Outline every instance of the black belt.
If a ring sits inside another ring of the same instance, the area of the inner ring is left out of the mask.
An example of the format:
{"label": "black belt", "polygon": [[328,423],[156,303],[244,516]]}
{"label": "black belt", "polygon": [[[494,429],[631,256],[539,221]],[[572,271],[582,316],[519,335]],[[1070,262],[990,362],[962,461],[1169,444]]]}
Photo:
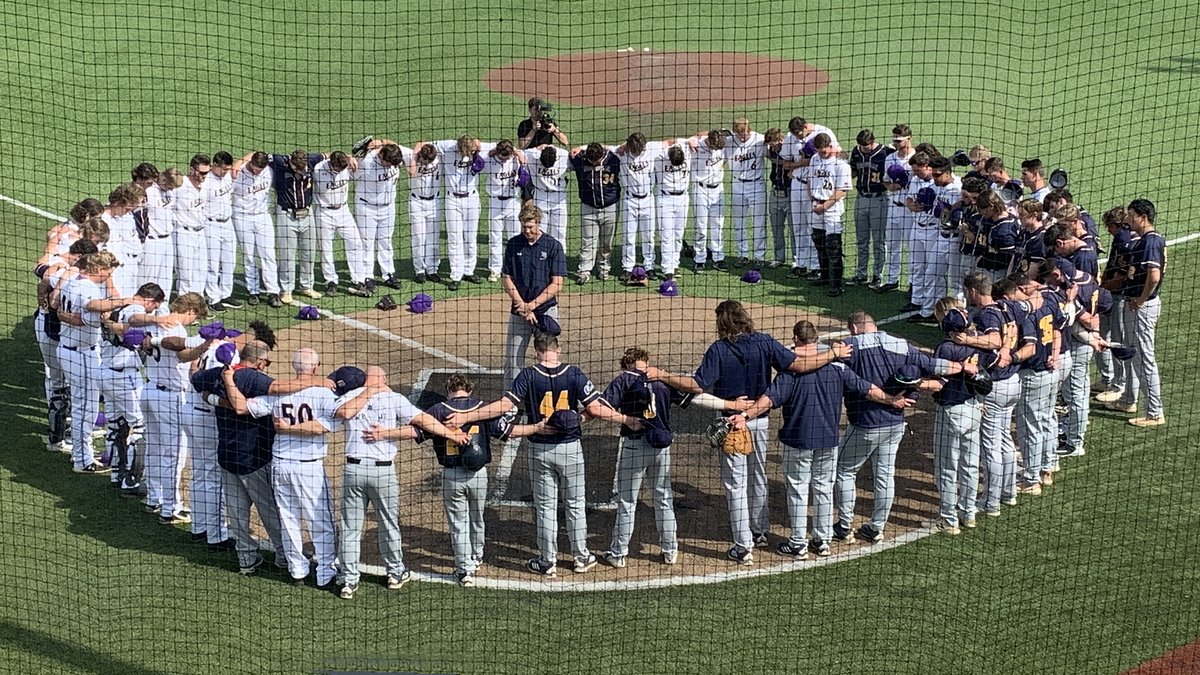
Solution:
{"label": "black belt", "polygon": [[334,206],[323,206],[322,208],[329,210],[338,210],[344,207],[345,203],[342,204]]}
{"label": "black belt", "polygon": [[217,218],[208,218],[207,220],[211,222],[215,222],[222,223],[229,222],[230,219],[228,218],[221,219]]}
{"label": "black belt", "polygon": [[859,191],[859,197],[868,198],[876,198],[885,196],[887,192],[875,193],[866,193]]}
{"label": "black belt", "polygon": [[497,196],[495,198],[501,201],[505,201],[513,199],[513,196]]}
{"label": "black belt", "polygon": [[436,199],[437,195],[426,197],[418,195],[415,193],[410,193],[412,197],[422,200],[427,201],[431,201]]}
{"label": "black belt", "polygon": [[665,196],[681,196],[687,193],[684,191],[661,191],[661,194]]}
{"label": "black belt", "polygon": [[647,194],[640,194],[629,192],[627,194],[632,197],[638,199],[644,199],[649,195]]}
{"label": "black belt", "polygon": [[63,348],[74,352],[85,351],[93,351],[96,347],[95,345],[88,347],[84,347],[82,348],[78,347],[74,347],[63,345]]}
{"label": "black belt", "polygon": [[196,228],[184,226],[179,226],[181,227],[185,230],[193,232],[203,232],[205,228],[203,227]]}
{"label": "black belt", "polygon": [[754,182],[758,182],[760,179],[757,178],[753,179],[746,179],[736,178],[739,182],[750,183]]}
{"label": "black belt", "polygon": [[904,202],[900,202],[893,200],[892,201],[892,205],[900,207],[906,207],[906,205]]}
{"label": "black belt", "polygon": [[156,384],[155,387],[158,391],[168,392],[175,393],[181,393],[183,390],[175,390],[160,384]]}
{"label": "black belt", "polygon": [[721,186],[721,184],[720,183],[716,184],[696,183],[699,185],[708,189],[715,189]]}
{"label": "black belt", "polygon": [[460,198],[466,198],[472,196],[475,192],[461,193],[451,192],[450,194],[455,197]]}
{"label": "black belt", "polygon": [[121,368],[112,368],[110,367],[109,369],[114,372],[121,373],[123,372],[127,369],[123,367]]}
{"label": "black belt", "polygon": [[211,413],[214,411],[210,408],[208,408],[197,406],[193,406],[196,411],[207,413]]}
{"label": "black belt", "polygon": [[377,467],[388,466],[393,466],[393,461],[389,460],[385,461],[376,461],[372,462],[369,460],[365,461],[361,459],[352,457],[346,457],[346,463],[355,465],[362,464],[372,464]]}
{"label": "black belt", "polygon": [[823,203],[829,200],[825,199],[820,199],[813,197],[811,198],[813,203]]}
{"label": "black belt", "polygon": [[153,240],[158,240],[165,239],[170,237],[170,234],[166,234],[157,236],[152,235],[148,235],[147,238]]}

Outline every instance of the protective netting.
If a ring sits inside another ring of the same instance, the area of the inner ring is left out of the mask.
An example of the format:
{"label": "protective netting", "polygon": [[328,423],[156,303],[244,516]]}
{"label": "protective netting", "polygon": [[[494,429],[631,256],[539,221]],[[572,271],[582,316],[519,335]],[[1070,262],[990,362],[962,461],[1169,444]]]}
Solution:
{"label": "protective netting", "polygon": [[16,672],[715,672],[1116,672],[1159,658],[1146,672],[1193,672],[1197,623],[1194,383],[1198,326],[1188,309],[1196,232],[1189,220],[1198,127],[1196,5],[1183,2],[938,5],[773,3],[336,4],[182,6],[100,2],[0,5],[3,46],[0,205],[4,236],[5,403],[12,436],[0,459],[0,561],[10,583],[0,610],[0,670]]}

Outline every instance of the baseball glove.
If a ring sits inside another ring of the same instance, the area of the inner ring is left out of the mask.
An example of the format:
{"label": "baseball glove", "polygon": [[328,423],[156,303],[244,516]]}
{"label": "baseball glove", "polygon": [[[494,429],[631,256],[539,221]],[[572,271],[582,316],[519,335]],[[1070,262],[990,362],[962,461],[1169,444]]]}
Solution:
{"label": "baseball glove", "polygon": [[732,422],[725,417],[712,422],[707,428],[705,434],[711,446],[728,454],[749,455],[752,451],[751,438],[748,430],[734,428]]}
{"label": "baseball glove", "polygon": [[368,151],[370,143],[374,140],[372,135],[367,135],[355,142],[352,147],[352,155],[355,157],[361,158],[365,157]]}

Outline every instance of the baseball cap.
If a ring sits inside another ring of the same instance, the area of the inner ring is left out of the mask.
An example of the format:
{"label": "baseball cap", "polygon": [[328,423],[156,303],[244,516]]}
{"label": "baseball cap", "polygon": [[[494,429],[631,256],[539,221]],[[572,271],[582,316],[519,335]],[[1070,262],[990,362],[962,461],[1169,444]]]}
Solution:
{"label": "baseball cap", "polygon": [[365,385],[366,379],[365,372],[361,369],[354,366],[345,365],[336,369],[326,377],[335,384],[334,393],[338,396],[342,396],[351,391]]}
{"label": "baseball cap", "polygon": [[965,312],[960,309],[953,309],[947,313],[941,322],[941,328],[943,332],[947,334],[963,332],[967,329],[968,323],[968,318]]}

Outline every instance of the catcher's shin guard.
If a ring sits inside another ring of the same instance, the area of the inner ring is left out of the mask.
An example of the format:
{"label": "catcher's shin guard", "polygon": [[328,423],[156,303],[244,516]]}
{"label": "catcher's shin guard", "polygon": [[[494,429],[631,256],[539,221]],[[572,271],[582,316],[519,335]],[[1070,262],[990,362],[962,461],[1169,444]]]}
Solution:
{"label": "catcher's shin guard", "polygon": [[54,391],[48,403],[48,439],[51,444],[60,443],[68,439],[70,432],[69,418],[71,411],[70,395],[69,390],[64,388]]}

